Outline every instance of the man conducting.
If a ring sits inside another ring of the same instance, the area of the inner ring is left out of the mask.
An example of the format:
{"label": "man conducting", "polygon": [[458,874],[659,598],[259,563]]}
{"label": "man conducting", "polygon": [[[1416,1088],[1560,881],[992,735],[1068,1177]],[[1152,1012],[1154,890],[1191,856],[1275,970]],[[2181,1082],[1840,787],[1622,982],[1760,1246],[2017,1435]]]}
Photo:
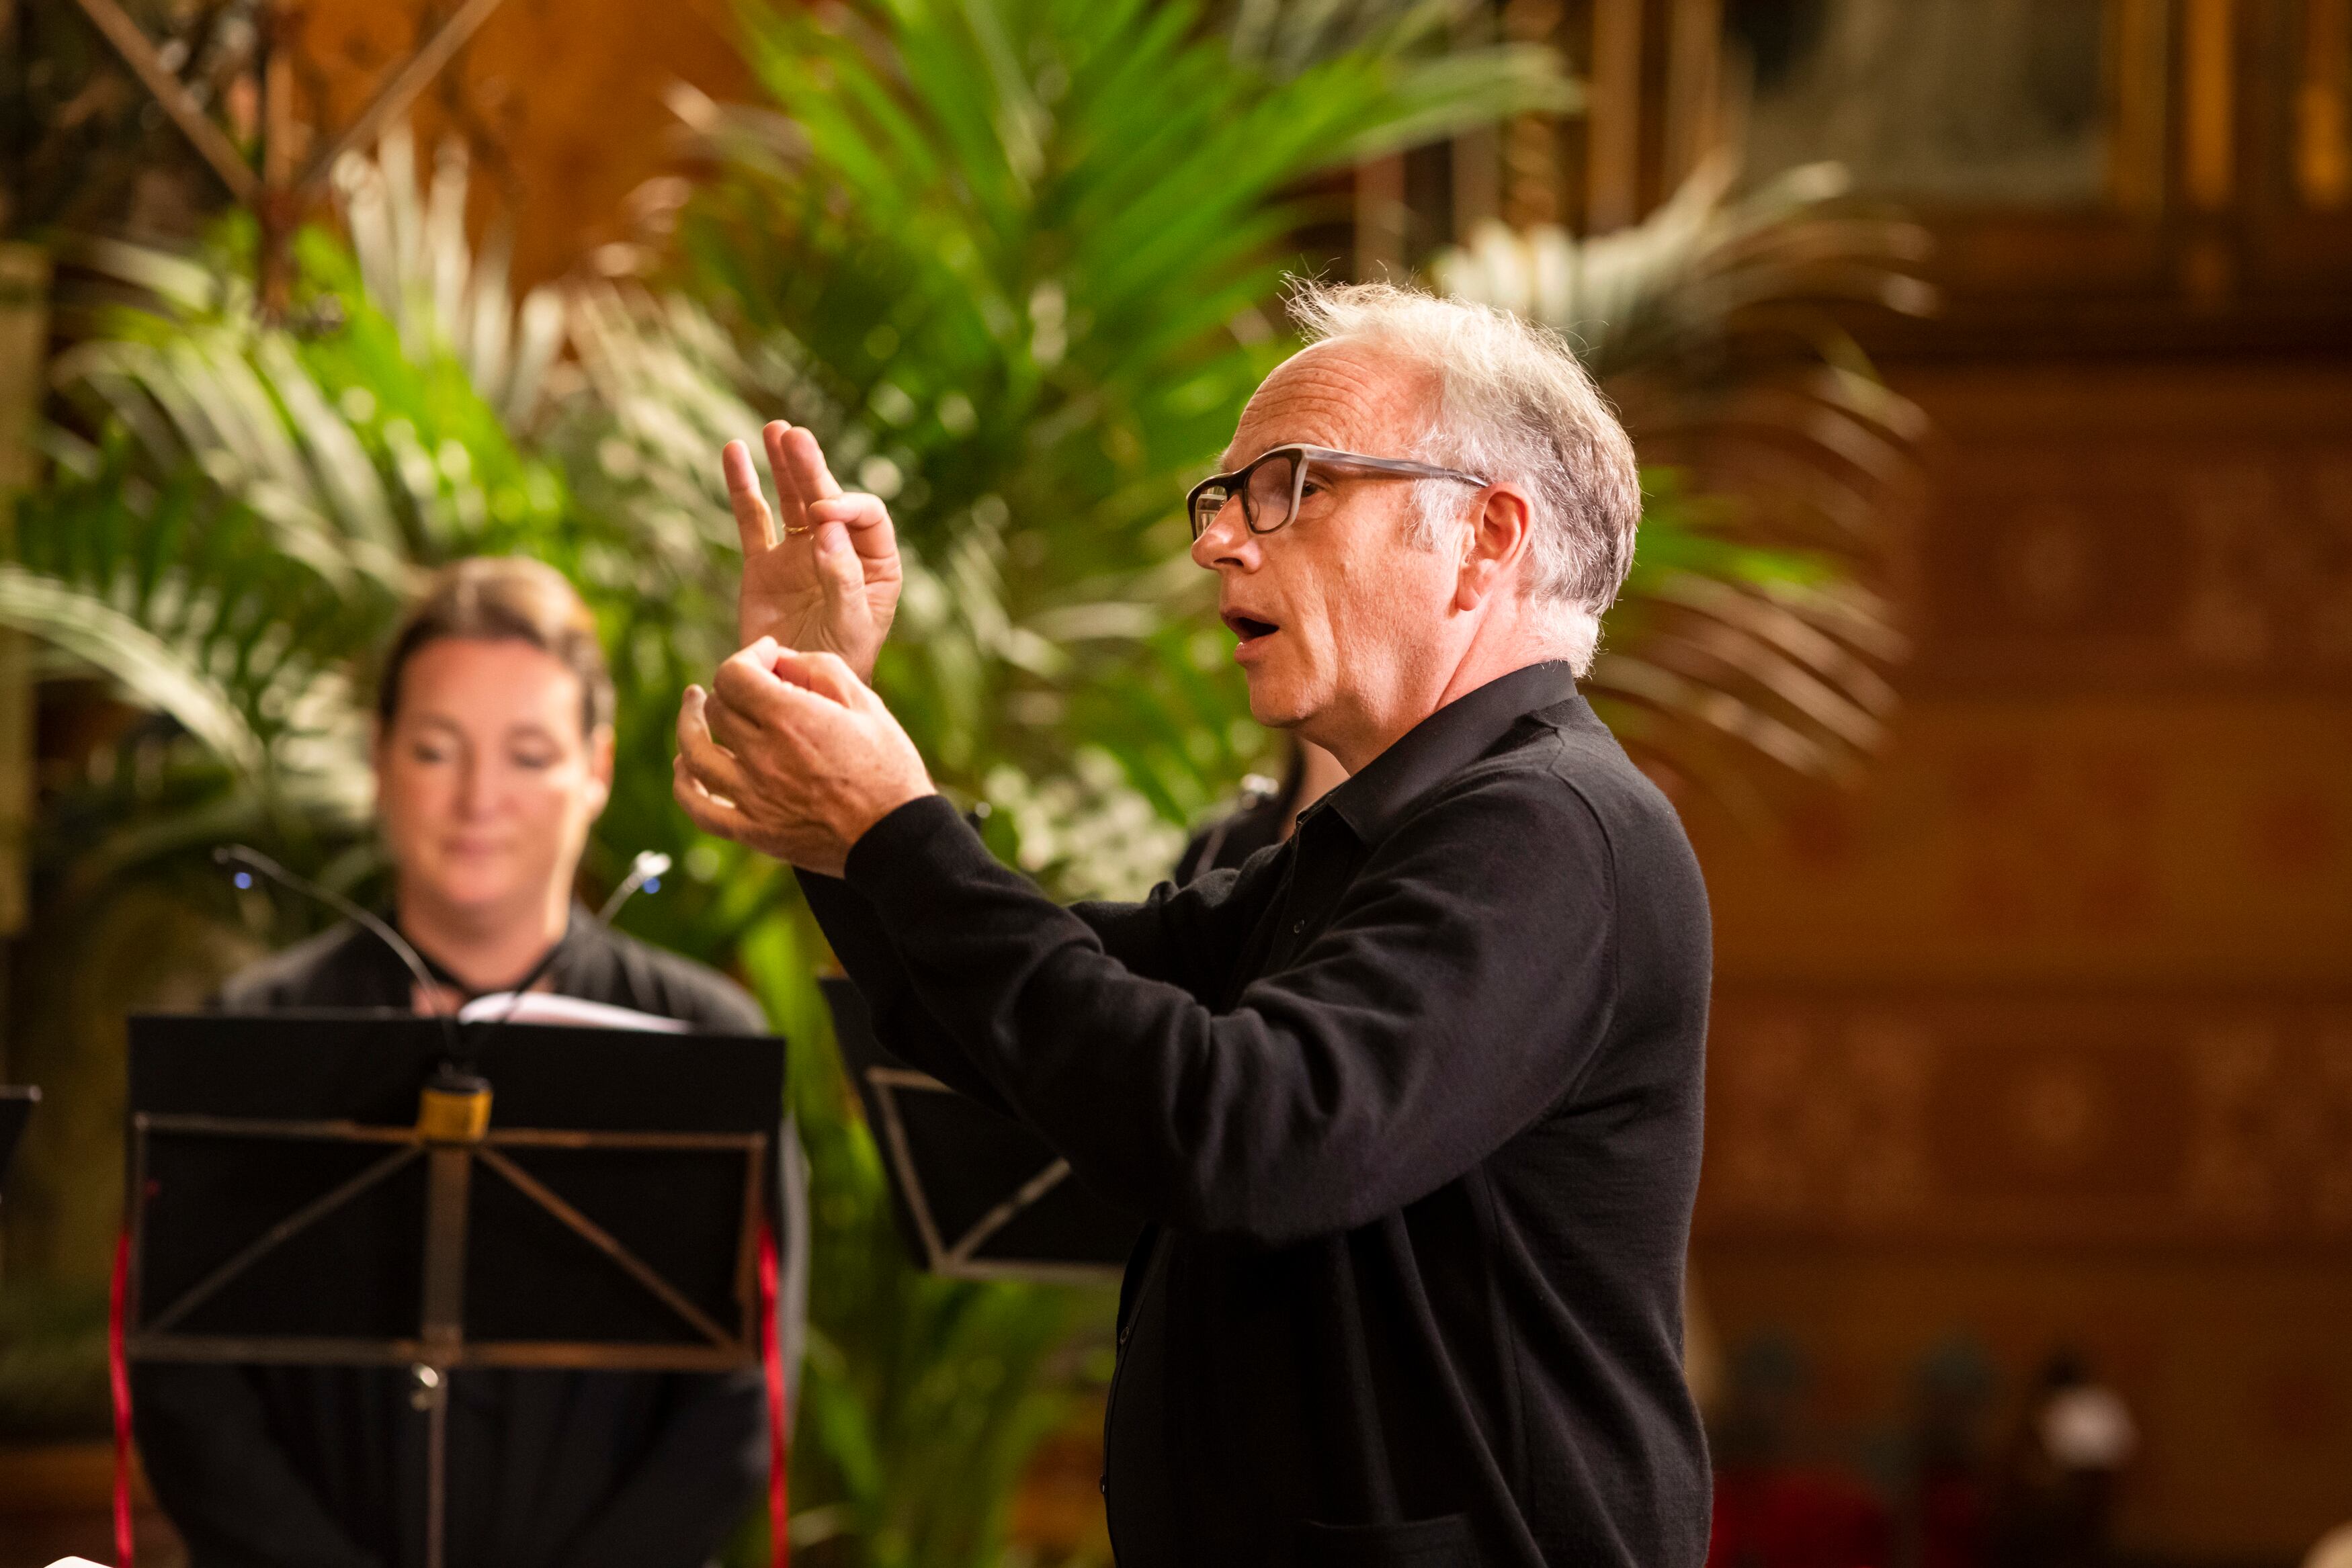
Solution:
{"label": "man conducting", "polygon": [[881,503],[839,493],[805,431],[768,429],[787,525],[776,541],[743,446],[724,455],[746,549],[744,648],[682,710],[677,796],[698,824],[791,862],[887,1044],[946,1082],[1034,1127],[1097,1193],[1148,1218],[1121,1291],[1104,1488],[1121,1568],[1244,1564],[1693,1568],[1706,1554],[1710,1485],[1701,1427],[1681,1377],[1680,1281],[1699,1160],[1709,928],[1700,873],[1671,807],[1632,765],[1576,690],[1632,557],[1641,500],[1630,441],[1562,343],[1503,314],[1383,286],[1302,287],[1292,309],[1311,340],[1252,397],[1219,474],[1192,492],[1192,559],[1213,572],[1256,718],[1328,747],[1349,772],[1279,847],[1137,904],[1057,905],[995,861],[931,783],[911,741],[865,683],[896,602],[899,567]]}

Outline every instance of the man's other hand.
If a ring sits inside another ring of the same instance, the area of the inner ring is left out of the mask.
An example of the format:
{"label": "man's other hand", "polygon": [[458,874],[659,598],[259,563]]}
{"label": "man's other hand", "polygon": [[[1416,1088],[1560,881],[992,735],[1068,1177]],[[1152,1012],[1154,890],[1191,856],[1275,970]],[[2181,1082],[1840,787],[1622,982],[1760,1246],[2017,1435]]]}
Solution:
{"label": "man's other hand", "polygon": [[842,492],[811,432],[775,421],[763,428],[762,437],[783,516],[780,531],[762,494],[747,444],[738,440],[722,448],[722,466],[745,557],[738,605],[740,645],[771,636],[785,647],[837,653],[861,682],[870,680],[877,652],[895,615],[903,576],[891,519],[881,500],[871,495]]}
{"label": "man's other hand", "polygon": [[673,795],[700,828],[808,870],[838,877],[852,846],[877,822],[903,803],[935,792],[915,746],[877,695],[834,653],[798,653],[763,638],[721,664],[710,693],[690,686],[679,716]]}

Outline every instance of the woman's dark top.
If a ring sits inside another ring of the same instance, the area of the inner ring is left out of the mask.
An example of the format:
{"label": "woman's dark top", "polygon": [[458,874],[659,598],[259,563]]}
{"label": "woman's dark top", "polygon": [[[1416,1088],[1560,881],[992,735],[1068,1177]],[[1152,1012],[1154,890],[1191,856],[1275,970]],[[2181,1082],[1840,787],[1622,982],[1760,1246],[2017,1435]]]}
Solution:
{"label": "woman's dark top", "polygon": [[[694,1568],[712,1558],[763,1489],[767,1461],[765,1389],[758,1370],[721,1375],[477,1369],[454,1373],[450,1385],[447,1563],[454,1568]],[[145,1364],[133,1368],[135,1427],[150,1483],[188,1544],[193,1568],[409,1568],[425,1561],[425,1418],[408,1369]],[[743,990],[705,967],[623,936],[577,908],[546,977],[556,993],[682,1019],[702,1032],[765,1034],[761,1010]],[[413,977],[379,937],[346,924],[242,972],[226,985],[218,1003],[232,1012],[311,1008],[411,1009]],[[797,1145],[784,1144],[786,1255],[805,1234]],[[783,1294],[787,1353],[796,1343],[801,1282],[790,1269]]]}

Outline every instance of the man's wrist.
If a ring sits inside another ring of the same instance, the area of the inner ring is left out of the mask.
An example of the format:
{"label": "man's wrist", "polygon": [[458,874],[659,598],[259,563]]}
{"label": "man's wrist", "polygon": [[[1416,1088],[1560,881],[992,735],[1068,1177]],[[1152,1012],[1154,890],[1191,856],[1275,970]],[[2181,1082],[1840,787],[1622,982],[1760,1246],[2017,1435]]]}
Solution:
{"label": "man's wrist", "polygon": [[859,846],[867,842],[885,824],[927,800],[944,800],[927,779],[919,789],[911,789],[855,826],[844,840],[847,847],[845,862],[855,857]]}
{"label": "man's wrist", "polygon": [[902,872],[910,861],[920,856],[923,845],[940,831],[961,831],[964,820],[944,795],[931,789],[903,800],[870,823],[850,845],[839,878],[854,886],[863,883],[869,887],[892,879],[894,870]]}

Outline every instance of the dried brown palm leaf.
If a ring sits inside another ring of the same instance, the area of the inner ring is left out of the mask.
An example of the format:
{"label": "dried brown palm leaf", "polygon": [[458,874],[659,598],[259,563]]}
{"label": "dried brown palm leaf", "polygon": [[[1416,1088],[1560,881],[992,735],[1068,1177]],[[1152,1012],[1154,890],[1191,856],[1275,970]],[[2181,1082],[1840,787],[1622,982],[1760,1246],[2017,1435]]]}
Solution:
{"label": "dried brown palm leaf", "polygon": [[1794,171],[1748,194],[1734,194],[1732,164],[1711,162],[1643,224],[1582,241],[1554,226],[1519,233],[1491,225],[1432,267],[1440,287],[1538,319],[1567,335],[1620,407],[1645,463],[1645,510],[1640,553],[1587,689],[1643,763],[1748,815],[1767,807],[1775,778],[1841,780],[1882,744],[1896,699],[1886,672],[1908,652],[1885,601],[1871,590],[1917,491],[1926,416],[1880,381],[1836,312],[1858,304],[1917,313],[1933,308],[1933,292],[1912,273],[1926,243],[1917,227],[1846,207],[1843,172],[1827,165]]}

